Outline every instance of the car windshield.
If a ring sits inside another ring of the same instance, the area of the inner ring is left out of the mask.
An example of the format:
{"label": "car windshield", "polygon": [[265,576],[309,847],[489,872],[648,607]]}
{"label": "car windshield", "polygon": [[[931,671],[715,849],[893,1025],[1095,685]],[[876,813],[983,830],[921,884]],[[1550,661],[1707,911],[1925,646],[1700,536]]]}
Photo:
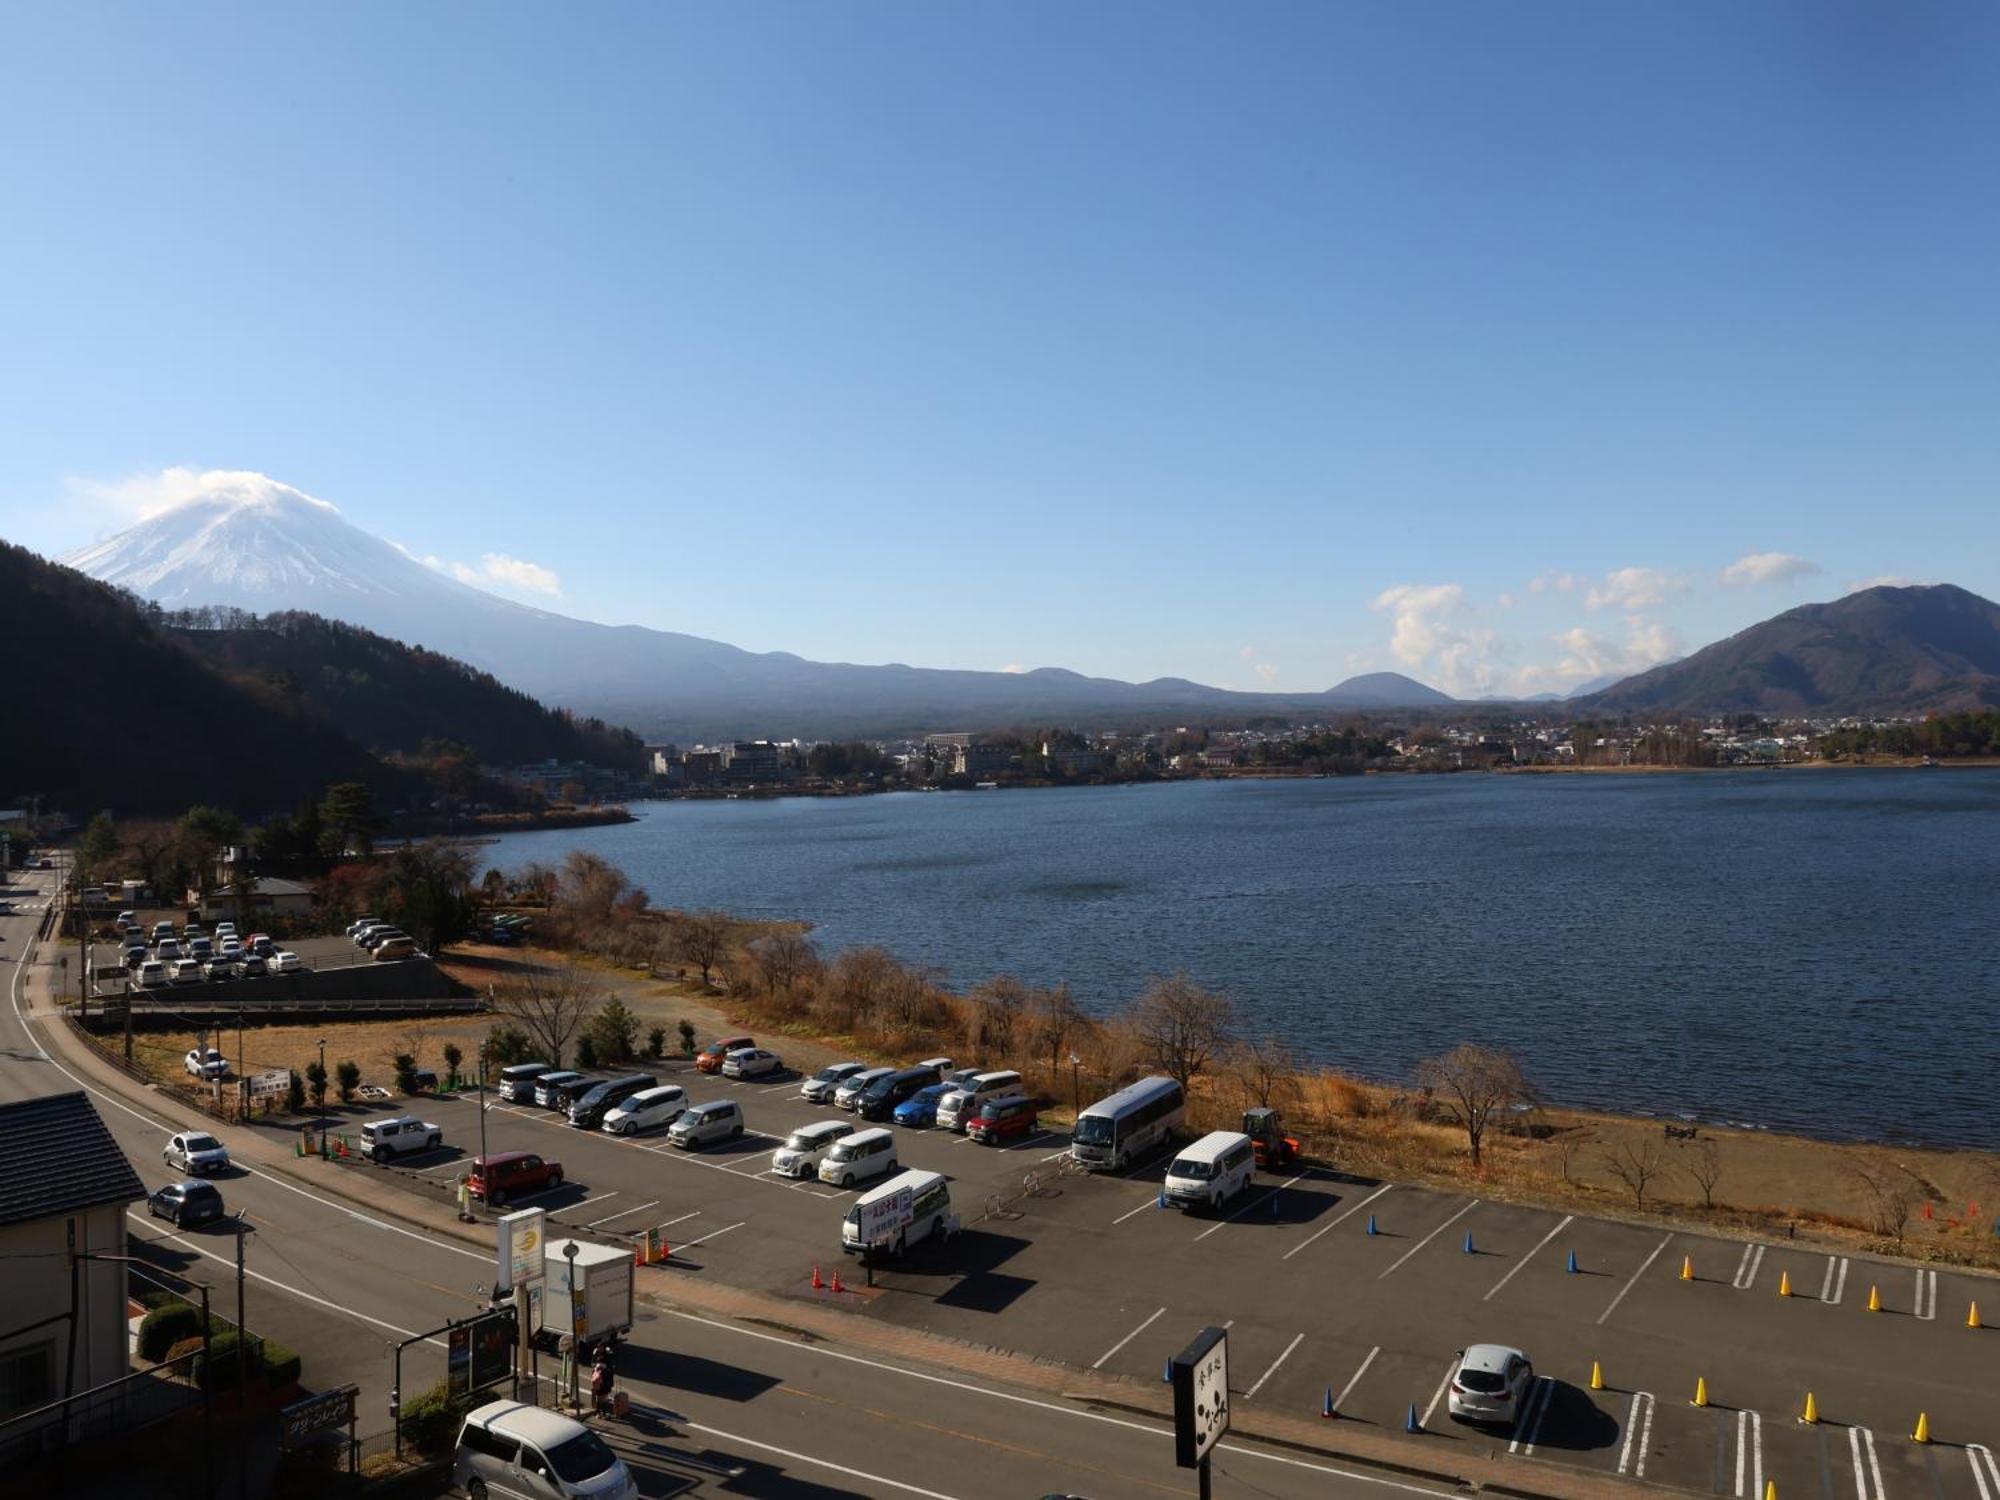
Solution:
{"label": "car windshield", "polygon": [[1085,1115],[1076,1122],[1072,1138],[1076,1143],[1095,1146],[1111,1145],[1114,1138],[1115,1122],[1109,1117]]}
{"label": "car windshield", "polygon": [[186,1138],[186,1149],[192,1152],[211,1151],[222,1149],[219,1143],[213,1137],[205,1135],[194,1135]]}
{"label": "car windshield", "polygon": [[1461,1369],[1458,1379],[1460,1385],[1467,1390],[1486,1393],[1497,1392],[1505,1388],[1505,1381],[1502,1375],[1493,1371],[1474,1369]]}
{"label": "car windshield", "polygon": [[823,1068],[816,1076],[817,1081],[837,1082],[851,1075],[854,1070],[847,1065],[836,1064]]}
{"label": "car windshield", "polygon": [[793,1150],[811,1150],[824,1141],[824,1137],[817,1136],[807,1130],[793,1131],[786,1139],[786,1148]]}
{"label": "car windshield", "polygon": [[582,1483],[608,1471],[617,1460],[608,1446],[596,1433],[587,1430],[547,1450],[546,1457],[558,1477],[570,1484]]}
{"label": "car windshield", "polygon": [[1213,1174],[1213,1164],[1205,1161],[1185,1159],[1175,1160],[1168,1174],[1173,1177],[1194,1180],[1209,1180]]}

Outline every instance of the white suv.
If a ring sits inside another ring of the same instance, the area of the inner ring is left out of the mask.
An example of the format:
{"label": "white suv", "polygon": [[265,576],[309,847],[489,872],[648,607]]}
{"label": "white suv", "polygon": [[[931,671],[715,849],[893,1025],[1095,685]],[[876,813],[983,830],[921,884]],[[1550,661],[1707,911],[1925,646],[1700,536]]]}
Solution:
{"label": "white suv", "polygon": [[198,1048],[189,1051],[184,1060],[184,1066],[187,1073],[207,1081],[222,1079],[228,1072],[227,1061],[219,1050],[211,1047],[206,1049]]}
{"label": "white suv", "polygon": [[441,1128],[411,1115],[392,1119],[365,1123],[361,1129],[365,1151],[379,1164],[395,1156],[434,1149],[442,1145]]}

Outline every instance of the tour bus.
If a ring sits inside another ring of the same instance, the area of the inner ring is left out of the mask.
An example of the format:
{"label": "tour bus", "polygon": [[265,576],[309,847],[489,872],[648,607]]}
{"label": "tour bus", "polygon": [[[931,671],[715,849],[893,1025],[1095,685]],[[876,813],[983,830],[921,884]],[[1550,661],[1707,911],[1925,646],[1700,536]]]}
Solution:
{"label": "tour bus", "polygon": [[1169,1167],[1162,1187],[1167,1204],[1189,1213],[1204,1208],[1219,1209],[1252,1184],[1256,1165],[1252,1138],[1240,1132],[1214,1131],[1182,1150]]}
{"label": "tour bus", "polygon": [[896,1256],[938,1231],[949,1233],[956,1226],[951,1213],[948,1179],[937,1172],[913,1169],[904,1171],[859,1197],[844,1217],[842,1228],[842,1249],[848,1254],[858,1254],[877,1244]]}
{"label": "tour bus", "polygon": [[1139,1081],[1085,1109],[1077,1119],[1072,1138],[1071,1157],[1089,1170],[1118,1170],[1151,1151],[1183,1125],[1186,1099],[1181,1085],[1170,1077],[1154,1076]]}

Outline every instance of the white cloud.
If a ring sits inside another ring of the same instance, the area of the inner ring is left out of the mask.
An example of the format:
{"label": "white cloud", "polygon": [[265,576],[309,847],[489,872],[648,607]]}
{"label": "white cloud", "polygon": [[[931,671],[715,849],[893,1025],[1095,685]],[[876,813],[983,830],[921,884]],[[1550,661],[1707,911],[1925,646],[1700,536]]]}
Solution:
{"label": "white cloud", "polygon": [[1017,675],[1024,674],[1029,670],[1024,665],[1017,663],[1010,663],[1000,669],[1001,673]]}
{"label": "white cloud", "polygon": [[1845,586],[1844,592],[1850,594],[1877,587],[1909,587],[1925,585],[1926,580],[1903,575],[1890,574],[1849,581]]}
{"label": "white cloud", "polygon": [[75,500],[125,524],[140,522],[185,505],[200,502],[221,502],[239,506],[274,507],[287,501],[308,504],[337,513],[336,507],[257,471],[199,470],[176,465],[155,473],[137,475],[113,482],[74,477],[64,480],[65,490]]}
{"label": "white cloud", "polygon": [[552,570],[530,561],[515,558],[503,553],[487,553],[482,555],[477,570],[469,569],[462,564],[454,564],[452,572],[463,581],[478,586],[493,585],[552,598],[562,598],[559,578]]}
{"label": "white cloud", "polygon": [[1526,588],[1529,593],[1539,595],[1549,591],[1572,592],[1580,586],[1581,582],[1574,574],[1551,570],[1530,581]]}
{"label": "white cloud", "polygon": [[1276,678],[1279,669],[1276,664],[1268,662],[1262,662],[1255,665],[1254,670],[1258,678],[1265,683],[1270,683]]}
{"label": "white cloud", "polygon": [[1801,556],[1780,552],[1764,552],[1745,555],[1722,570],[1721,581],[1725,586],[1738,587],[1785,583],[1823,571],[1818,564]]}
{"label": "white cloud", "polygon": [[1680,656],[1683,644],[1676,630],[1662,622],[1632,615],[1622,642],[1580,626],[1554,634],[1549,640],[1561,650],[1558,660],[1552,665],[1530,665],[1519,670],[1514,677],[1514,691],[1523,694],[1551,689],[1560,690],[1605,675],[1627,676]]}
{"label": "white cloud", "polygon": [[1391,654],[1406,668],[1427,673],[1446,691],[1462,696],[1490,691],[1498,677],[1498,658],[1504,653],[1494,633],[1469,620],[1463,587],[1457,584],[1418,585],[1406,584],[1385,589],[1370,603],[1374,610],[1392,612]]}
{"label": "white cloud", "polygon": [[1240,647],[1238,651],[1239,658],[1247,663],[1255,660],[1256,652],[1254,646],[1246,644]]}
{"label": "white cloud", "polygon": [[1496,601],[1501,609],[1512,609],[1516,603],[1515,595],[1507,592],[1501,592],[1497,597]]}
{"label": "white cloud", "polygon": [[1593,611],[1608,607],[1631,611],[1659,607],[1674,595],[1685,591],[1686,581],[1658,569],[1643,567],[1628,567],[1609,572],[1601,584],[1590,586],[1585,595],[1585,607]]}

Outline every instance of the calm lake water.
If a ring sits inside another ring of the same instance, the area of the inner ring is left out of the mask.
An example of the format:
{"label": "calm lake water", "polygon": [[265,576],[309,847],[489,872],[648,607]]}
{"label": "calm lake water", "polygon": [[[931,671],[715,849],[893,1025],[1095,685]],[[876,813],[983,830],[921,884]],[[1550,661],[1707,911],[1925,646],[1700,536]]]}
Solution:
{"label": "calm lake water", "polygon": [[630,826],[506,836],[493,858],[507,867],[588,847],[620,866],[660,904],[812,920],[822,951],[875,942],[966,985],[1003,970],[1040,983],[1068,980],[1085,1006],[1106,1011],[1176,968],[1233,994],[1254,1029],[1282,1035],[1306,1055],[1384,1080],[1405,1078],[1413,1061],[1467,1039],[1515,1048],[1546,1095],[1560,1102],[1897,1140],[1999,1146],[2000,976],[1993,959],[2000,874],[2000,772],[1948,769],[1610,776],[1398,777],[648,804]]}

